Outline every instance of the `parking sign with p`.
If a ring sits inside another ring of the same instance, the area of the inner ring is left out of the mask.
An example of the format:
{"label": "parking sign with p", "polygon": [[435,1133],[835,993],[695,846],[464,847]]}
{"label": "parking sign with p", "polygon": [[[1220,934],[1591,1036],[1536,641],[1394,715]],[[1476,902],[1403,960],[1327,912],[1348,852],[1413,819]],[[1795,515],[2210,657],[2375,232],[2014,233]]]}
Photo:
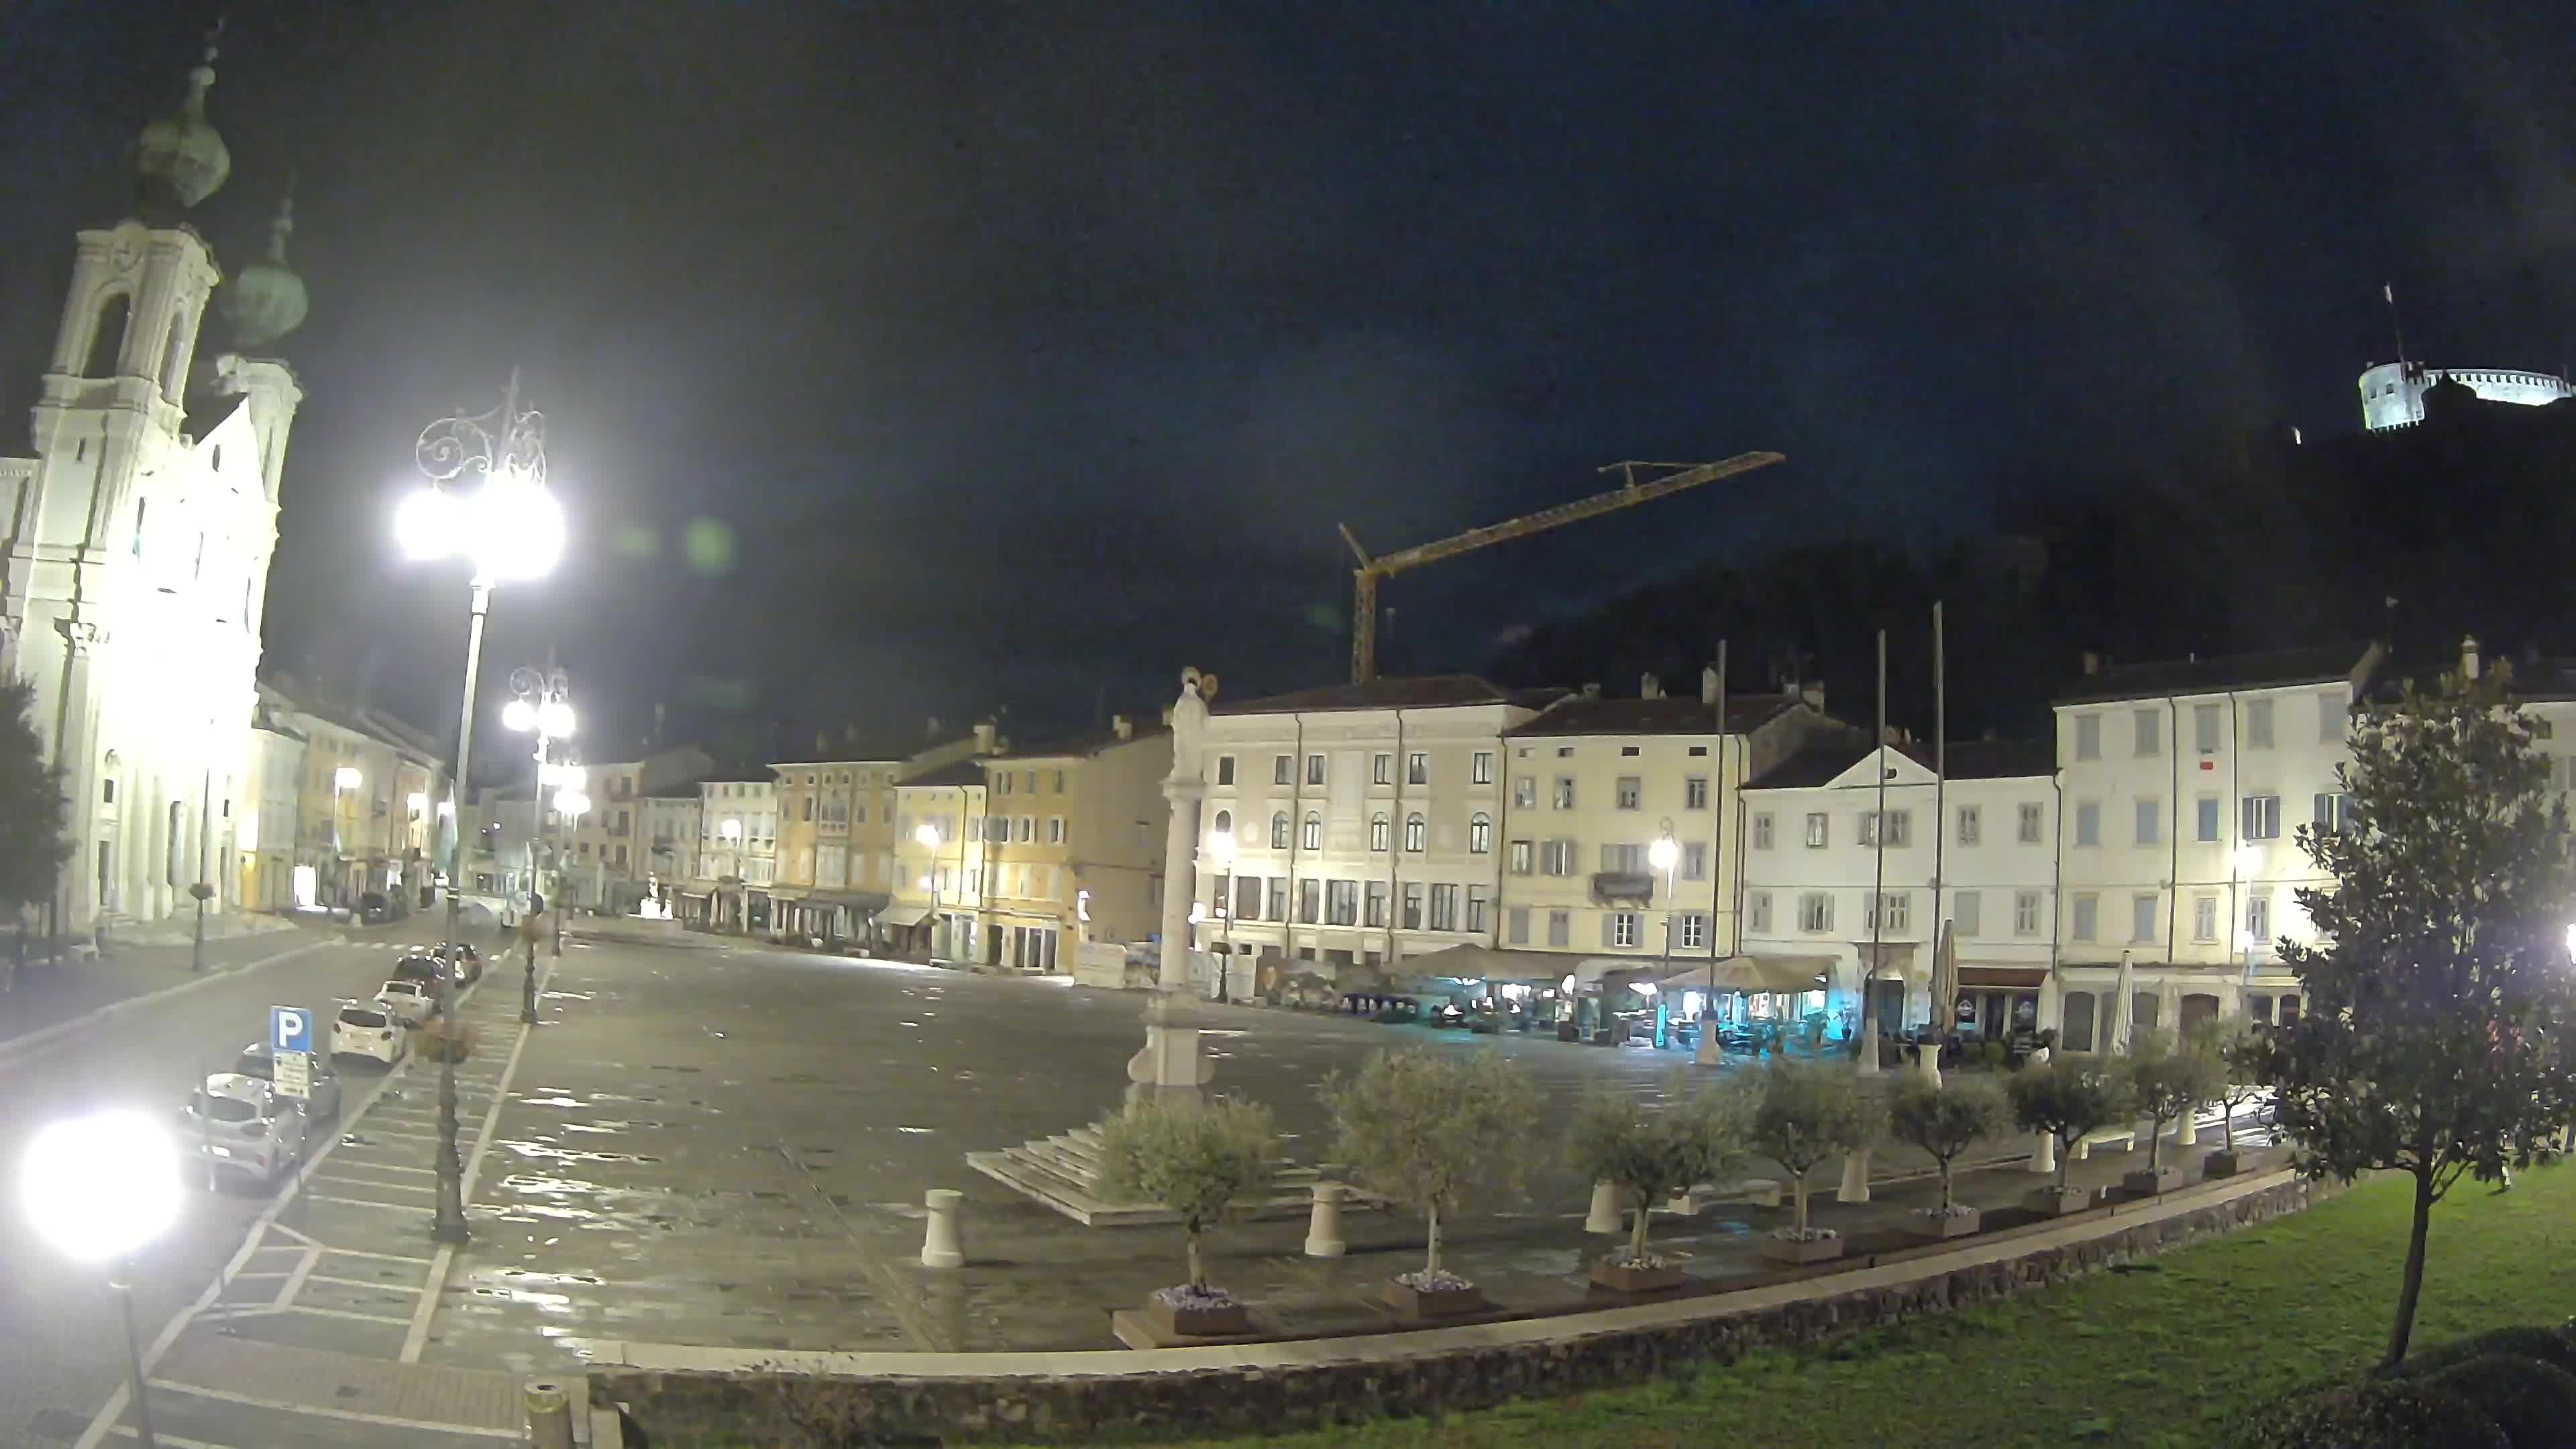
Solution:
{"label": "parking sign with p", "polygon": [[300,1007],[272,1006],[270,1046],[273,1054],[306,1053],[312,1051],[312,1025],[309,1012]]}

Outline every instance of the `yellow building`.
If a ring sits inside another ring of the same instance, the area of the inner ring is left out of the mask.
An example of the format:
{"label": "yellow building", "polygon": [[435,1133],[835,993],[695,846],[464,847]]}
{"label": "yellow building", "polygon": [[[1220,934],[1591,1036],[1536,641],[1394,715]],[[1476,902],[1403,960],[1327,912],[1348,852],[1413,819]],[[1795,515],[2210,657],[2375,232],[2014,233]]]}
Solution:
{"label": "yellow building", "polygon": [[958,737],[909,751],[884,744],[862,745],[853,729],[838,743],[818,734],[812,755],[776,763],[779,804],[778,869],[774,895],[778,933],[827,947],[872,939],[872,923],[893,902],[897,876],[897,781],[991,749],[991,733]]}
{"label": "yellow building", "polygon": [[[437,741],[377,708],[349,705],[262,683],[261,719],[278,741],[299,741],[300,752],[271,751],[268,769],[277,775],[292,767],[295,777],[290,793],[275,779],[262,782],[262,797],[292,797],[286,817],[259,819],[254,854],[272,858],[281,850],[292,849],[288,905],[348,909],[375,892],[413,908],[438,871],[443,838],[437,809],[448,795]],[[245,899],[267,901],[277,897],[274,862],[265,881],[253,882]]]}
{"label": "yellow building", "polygon": [[1003,752],[987,761],[980,947],[973,959],[992,967],[1040,973],[1069,972],[1079,944],[1144,941],[1158,929],[1165,834],[1170,809],[1160,787],[1172,764],[1172,742],[1168,728],[1143,728],[1121,716],[1108,731]]}
{"label": "yellow building", "polygon": [[[977,759],[961,759],[899,778],[896,789],[896,831],[892,849],[897,877],[891,903],[878,918],[879,938],[900,954],[950,961],[975,961],[984,881],[985,832],[988,801],[985,765]],[[978,726],[989,748],[991,726]]]}

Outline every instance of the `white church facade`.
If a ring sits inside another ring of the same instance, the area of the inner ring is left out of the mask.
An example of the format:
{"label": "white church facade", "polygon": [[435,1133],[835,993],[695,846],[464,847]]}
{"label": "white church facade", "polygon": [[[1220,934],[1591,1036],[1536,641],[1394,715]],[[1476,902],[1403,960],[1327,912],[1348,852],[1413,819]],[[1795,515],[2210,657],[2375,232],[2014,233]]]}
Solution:
{"label": "white church facade", "polygon": [[267,575],[276,543],[282,465],[302,391],[286,363],[254,355],[303,320],[304,290],[283,259],[288,217],[277,218],[267,255],[234,278],[220,309],[236,350],[208,356],[202,324],[224,278],[209,244],[184,218],[223,182],[230,160],[203,111],[214,55],[209,51],[178,114],[146,128],[136,153],[141,192],[133,217],[79,236],[63,313],[31,422],[32,458],[0,458],[0,502],[6,512],[0,664],[33,687],[32,721],[62,779],[72,857],[63,870],[49,921],[62,931],[85,931],[103,920],[152,921],[193,909],[192,883],[209,882],[220,907],[238,893],[234,828],[248,802],[250,734]]}

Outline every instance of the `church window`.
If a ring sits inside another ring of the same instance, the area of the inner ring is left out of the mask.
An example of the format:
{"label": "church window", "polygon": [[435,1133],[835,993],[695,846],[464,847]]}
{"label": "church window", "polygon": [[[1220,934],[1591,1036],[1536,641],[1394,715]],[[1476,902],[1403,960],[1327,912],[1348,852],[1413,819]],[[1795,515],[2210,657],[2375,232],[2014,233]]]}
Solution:
{"label": "church window", "polygon": [[102,782],[103,793],[102,798],[102,803],[109,804],[115,803],[116,793],[116,782],[111,776]]}
{"label": "church window", "polygon": [[174,403],[180,401],[183,377],[187,356],[187,334],[183,319],[173,317],[162,367],[161,387],[165,397]]}
{"label": "church window", "polygon": [[93,378],[112,376],[122,349],[131,311],[130,298],[120,291],[101,305],[94,327],[91,350],[82,376]]}

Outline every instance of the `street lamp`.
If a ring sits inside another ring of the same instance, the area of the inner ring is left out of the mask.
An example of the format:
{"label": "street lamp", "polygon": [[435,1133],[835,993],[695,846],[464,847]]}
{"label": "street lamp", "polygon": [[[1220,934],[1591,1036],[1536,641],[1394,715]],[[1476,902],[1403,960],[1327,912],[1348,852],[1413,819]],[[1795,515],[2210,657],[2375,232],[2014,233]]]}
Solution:
{"label": "street lamp", "polygon": [[47,1241],[74,1261],[110,1263],[109,1283],[117,1295],[124,1332],[138,1440],[147,1449],[157,1445],[150,1418],[142,1357],[131,1305],[131,1255],[168,1228],[181,1210],[182,1186],[177,1153],[155,1118],[140,1111],[116,1110],[48,1124],[30,1143],[22,1163],[21,1190],[27,1218]]}
{"label": "street lamp", "polygon": [[932,956],[935,961],[938,953],[936,942],[948,932],[947,923],[940,910],[940,897],[938,852],[943,842],[942,833],[936,824],[925,819],[915,830],[915,840],[930,853],[929,871],[925,878],[931,892],[934,941]]}
{"label": "street lamp", "polygon": [[720,825],[719,836],[728,842],[728,847],[733,857],[733,874],[737,887],[737,903],[740,916],[738,930],[748,932],[747,905],[747,890],[743,875],[742,824],[740,818],[728,818]]}
{"label": "street lamp", "polygon": [[[493,589],[500,582],[533,580],[550,571],[564,549],[565,523],[561,507],[547,488],[543,415],[519,406],[519,375],[514,368],[502,401],[491,412],[442,418],[424,429],[416,445],[416,464],[427,484],[403,501],[395,520],[397,539],[406,555],[417,561],[463,557],[469,565],[469,622],[454,781],[461,790],[470,780],[470,757],[482,638]],[[434,1160],[437,1187],[433,1237],[442,1243],[462,1244],[469,1236],[462,1208],[462,1165],[458,1144],[455,1049],[443,1043],[438,1097],[440,1142]],[[446,960],[455,961],[461,936],[462,837],[459,831],[450,847]],[[438,997],[442,1020],[452,1022],[452,968],[439,973]]]}
{"label": "street lamp", "polygon": [[[569,676],[557,667],[543,671],[524,666],[513,671],[508,683],[514,695],[501,714],[504,727],[518,733],[534,732],[537,737],[533,755],[536,773],[531,795],[531,821],[523,852],[532,894],[537,877],[535,849],[542,827],[543,792],[550,780],[560,784],[568,773],[575,788],[581,783],[579,768],[550,762],[553,742],[574,734],[574,714],[566,700]],[[538,1020],[534,976],[535,942],[530,938],[524,950],[521,1022],[532,1025]],[[558,898],[553,954],[560,957],[560,912],[565,904]],[[556,895],[560,898],[560,867],[558,862]]]}
{"label": "street lamp", "polygon": [[[1651,867],[1665,875],[1666,887],[1661,958],[1659,962],[1658,985],[1669,972],[1673,935],[1675,900],[1674,874],[1680,855],[1680,849],[1674,838],[1672,821],[1668,817],[1661,822],[1659,836],[1648,848],[1648,859]],[[1707,1027],[1703,1022],[1703,1036]]]}
{"label": "street lamp", "polygon": [[1215,903],[1221,922],[1222,945],[1218,974],[1216,998],[1221,1003],[1229,1000],[1232,954],[1231,947],[1231,929],[1233,885],[1232,874],[1237,852],[1235,835],[1229,829],[1212,832],[1208,842],[1209,855],[1219,869],[1219,900]]}

